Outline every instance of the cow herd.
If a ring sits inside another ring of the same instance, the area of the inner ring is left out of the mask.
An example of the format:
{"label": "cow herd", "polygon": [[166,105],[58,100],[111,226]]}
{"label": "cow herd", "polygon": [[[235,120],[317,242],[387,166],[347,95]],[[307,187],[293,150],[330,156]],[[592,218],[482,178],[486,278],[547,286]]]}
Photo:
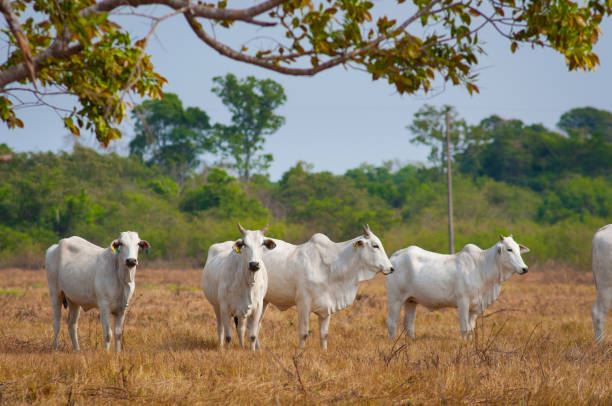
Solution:
{"label": "cow herd", "polygon": [[[477,319],[499,296],[502,283],[515,273],[524,274],[529,270],[520,255],[530,251],[511,237],[501,237],[490,249],[484,250],[470,243],[456,254],[446,255],[427,251],[415,246],[402,249],[388,257],[380,240],[366,224],[361,235],[348,241],[336,243],[323,234],[316,233],[305,244],[295,245],[266,236],[267,226],[261,230],[246,230],[238,223],[241,239],[211,245],[202,276],[202,288],[216,315],[219,347],[232,340],[234,323],[241,347],[247,330],[251,350],[260,349],[259,333],[266,310],[271,303],[281,311],[296,306],[298,315],[298,329],[299,347],[304,347],[308,336],[310,312],[318,315],[320,346],[327,349],[328,329],[332,314],[351,305],[355,299],[359,283],[374,278],[379,272],[385,275],[388,304],[387,328],[390,339],[395,337],[402,307],[404,311],[403,327],[413,340],[417,303],[429,309],[452,307],[458,308],[461,337],[470,339]],[[68,309],[68,330],[75,350],[79,350],[77,325],[80,309],[99,308],[105,346],[109,351],[113,334],[116,352],[120,352],[123,324],[129,301],[134,292],[139,248],[148,251],[150,245],[135,232],[122,232],[105,250],[79,237],[62,239],[47,250],[45,263],[52,307],[54,335],[53,348],[57,348],[62,306]],[[605,318],[612,302],[612,224],[602,228],[595,234],[592,247],[593,273],[598,297],[591,311],[597,343],[603,339]],[[111,314],[114,318],[114,334],[111,328]]]}

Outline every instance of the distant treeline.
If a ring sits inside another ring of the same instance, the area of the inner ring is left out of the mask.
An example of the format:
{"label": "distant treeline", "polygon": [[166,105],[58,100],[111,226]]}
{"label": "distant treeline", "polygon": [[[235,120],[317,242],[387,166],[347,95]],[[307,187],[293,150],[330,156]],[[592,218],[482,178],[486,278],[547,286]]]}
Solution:
{"label": "distant treeline", "polygon": [[[12,161],[0,162],[0,266],[39,266],[44,260],[44,249],[61,238],[77,234],[99,245],[108,245],[121,231],[134,230],[151,243],[150,259],[175,261],[188,265],[203,265],[208,247],[214,242],[237,238],[236,221],[252,229],[270,223],[268,235],[297,243],[305,241],[315,232],[324,232],[334,240],[348,239],[358,235],[362,224],[369,223],[373,231],[380,236],[389,255],[399,248],[414,244],[432,250],[447,252],[446,186],[441,169],[408,165],[398,168],[390,164],[379,166],[363,165],[340,175],[312,171],[306,163],[300,162],[285,172],[279,182],[271,182],[265,175],[252,175],[248,182],[242,182],[218,168],[208,168],[179,184],[157,165],[147,165],[136,156],[126,158],[113,154],[102,154],[76,145],[72,153],[14,153]],[[525,258],[528,263],[551,260],[586,268],[590,263],[590,242],[595,230],[612,221],[612,120],[608,129],[597,128],[571,127],[562,135],[538,125],[527,126],[517,120],[504,120],[494,116],[482,121],[479,128],[486,133],[479,143],[472,143],[454,153],[455,230],[457,251],[470,241],[484,248],[496,243],[498,233],[510,234],[532,250]],[[12,152],[3,144],[0,154]]]}

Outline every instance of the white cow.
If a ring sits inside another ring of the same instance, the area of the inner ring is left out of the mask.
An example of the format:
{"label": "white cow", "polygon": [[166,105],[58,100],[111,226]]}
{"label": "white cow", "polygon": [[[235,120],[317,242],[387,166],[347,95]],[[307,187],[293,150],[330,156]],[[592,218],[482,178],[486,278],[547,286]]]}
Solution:
{"label": "white cow", "polygon": [[453,255],[445,255],[424,250],[416,246],[411,246],[396,252],[390,257],[396,272],[386,280],[388,307],[387,327],[390,339],[395,337],[402,304],[405,308],[404,327],[413,340],[417,303],[431,310],[448,307],[458,308],[461,337],[471,339],[477,316],[483,313],[487,307],[495,301],[500,294],[501,283],[509,278],[514,272],[524,274],[528,272],[528,268],[521,257],[522,253],[530,252],[528,248],[515,242],[512,236],[504,237],[500,235],[500,241],[488,250],[483,250],[472,244],[466,245],[463,250]]}
{"label": "white cow", "polygon": [[121,233],[119,238],[115,240],[105,249],[76,236],[60,240],[58,244],[54,244],[47,250],[45,264],[50,295],[54,316],[53,324],[54,330],[54,339],[53,348],[57,350],[62,304],[69,309],[67,323],[74,350],[79,350],[77,326],[80,309],[88,310],[92,308],[99,308],[106,351],[110,349],[111,332],[110,319],[111,313],[114,317],[115,352],[121,351],[121,341],[125,312],[135,288],[135,276],[139,247],[148,251],[150,246],[148,242],[139,238],[138,233],[128,231]]}
{"label": "white cow", "polygon": [[591,312],[593,322],[596,341],[601,342],[604,336],[604,328],[606,316],[612,304],[612,223],[598,230],[594,236],[592,244],[592,270],[597,292],[597,297]]}
{"label": "white cow", "polygon": [[268,227],[256,231],[246,230],[238,223],[239,230],[244,238],[234,241],[230,241],[214,244],[210,247],[202,276],[202,288],[206,297],[213,307],[216,315],[219,346],[223,347],[224,337],[228,344],[232,339],[231,318],[237,319],[237,328],[241,347],[244,347],[245,326],[249,328],[250,350],[260,349],[258,335],[263,308],[263,299],[268,286],[268,277],[265,264],[262,260],[264,246],[268,249],[274,249],[276,245],[271,239],[267,239],[264,235]]}
{"label": "white cow", "polygon": [[298,246],[279,240],[274,240],[277,245],[276,250],[264,253],[264,261],[268,270],[269,278],[268,290],[264,300],[265,309],[270,302],[283,311],[297,304],[299,342],[300,348],[304,348],[309,328],[309,316],[311,312],[317,314],[319,319],[319,331],[322,348],[326,349],[330,315],[351,305],[355,298],[359,282],[369,280],[381,271],[386,275],[393,272],[393,268],[379,239],[365,226],[363,235],[345,242],[335,243],[323,234],[314,234],[308,242]]}

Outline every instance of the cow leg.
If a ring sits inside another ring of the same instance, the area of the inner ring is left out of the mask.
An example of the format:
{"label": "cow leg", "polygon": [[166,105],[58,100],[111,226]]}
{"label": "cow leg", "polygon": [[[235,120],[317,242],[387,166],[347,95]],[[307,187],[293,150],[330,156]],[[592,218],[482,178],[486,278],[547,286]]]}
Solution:
{"label": "cow leg", "polygon": [[469,303],[468,299],[460,298],[458,301],[458,313],[460,325],[460,331],[462,339],[471,339],[471,332],[469,326]]}
{"label": "cow leg", "polygon": [[414,326],[416,317],[417,303],[408,301],[404,302],[404,317],[403,324],[404,328],[409,336],[414,340],[415,338]]}
{"label": "cow leg", "polygon": [[599,343],[603,340],[606,316],[612,304],[612,288],[605,288],[601,287],[597,289],[597,296],[591,311],[596,342]]}
{"label": "cow leg", "polygon": [[121,343],[122,339],[123,327],[125,319],[125,310],[121,310],[114,318],[114,332],[115,352],[117,353],[121,352]]}
{"label": "cow leg", "polygon": [[395,337],[397,329],[397,325],[400,317],[401,311],[402,302],[399,300],[394,300],[388,299],[388,315],[386,321],[388,332],[389,337],[391,340]]}
{"label": "cow leg", "polygon": [[57,351],[58,345],[58,336],[61,324],[61,312],[62,300],[61,295],[56,295],[52,292],[50,296],[53,312],[53,324],[54,334],[53,349]]}
{"label": "cow leg", "polygon": [[476,326],[476,322],[478,315],[477,313],[470,312],[469,315],[469,320],[470,334],[472,333]]}
{"label": "cow leg", "polygon": [[69,310],[67,320],[68,329],[71,340],[75,351],[80,351],[80,347],[78,343],[78,320],[80,312],[80,306],[68,300],[68,308]]}
{"label": "cow leg", "polygon": [[319,331],[321,347],[323,350],[327,349],[328,330],[329,326],[330,319],[330,315],[329,314],[325,316],[318,315],[319,327]]}
{"label": "cow leg", "polygon": [[244,338],[246,330],[246,326],[247,318],[245,317],[242,317],[238,318],[238,323],[236,327],[239,340],[241,348],[244,348]]}
{"label": "cow leg", "polygon": [[[223,330],[225,337],[221,337],[224,338],[226,343],[228,344],[231,342],[233,334],[231,323],[233,323],[233,319],[230,314],[227,310],[225,306],[221,305],[220,308],[220,318],[223,325]],[[219,345],[222,347],[224,344]]]}
{"label": "cow leg", "polygon": [[217,322],[218,343],[219,347],[223,347],[224,339],[224,330],[219,307],[218,305],[213,305],[213,309],[214,309]]}
{"label": "cow leg", "polygon": [[[269,303],[265,302],[263,302],[263,308],[258,322],[259,326],[258,327],[258,331],[261,331],[261,327],[264,316],[269,306]],[[261,349],[260,344],[258,335],[257,334],[256,343],[256,349]]]}
{"label": "cow leg", "polygon": [[107,306],[99,306],[101,324],[102,326],[105,349],[108,351],[110,350],[110,344],[112,333],[110,319],[110,312]]}
{"label": "cow leg", "polygon": [[249,334],[250,347],[251,351],[259,350],[260,348],[258,336],[260,328],[260,322],[263,312],[262,306],[258,306],[256,310],[249,317],[247,323]]}
{"label": "cow leg", "polygon": [[310,308],[306,303],[302,303],[297,305],[298,317],[298,324],[299,344],[299,348],[304,348],[306,340],[308,336],[309,326],[309,322]]}

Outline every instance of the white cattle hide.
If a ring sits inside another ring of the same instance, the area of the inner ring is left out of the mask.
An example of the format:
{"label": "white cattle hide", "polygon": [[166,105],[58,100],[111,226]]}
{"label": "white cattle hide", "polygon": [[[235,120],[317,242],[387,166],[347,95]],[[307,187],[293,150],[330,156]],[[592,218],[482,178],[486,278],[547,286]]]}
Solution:
{"label": "white cattle hide", "polygon": [[604,337],[604,329],[606,317],[612,304],[612,223],[598,230],[594,236],[592,243],[592,268],[593,276],[597,292],[597,296],[591,312],[593,322],[596,342],[600,343]]}
{"label": "white cattle hide", "polygon": [[363,235],[348,241],[336,243],[323,234],[315,234],[308,242],[297,246],[281,240],[274,240],[277,246],[274,251],[263,253],[269,276],[268,290],[264,300],[265,308],[270,302],[283,311],[297,304],[298,320],[298,327],[300,347],[304,347],[308,332],[309,313],[313,312],[319,316],[319,331],[322,348],[326,348],[330,315],[351,305],[355,298],[359,282],[371,280],[379,271],[386,275],[394,270],[379,239],[365,226]]}
{"label": "white cattle hide", "polygon": [[210,248],[202,276],[202,288],[207,299],[213,307],[216,315],[219,346],[223,347],[224,339],[228,343],[232,340],[231,317],[236,318],[240,345],[244,347],[244,335],[248,326],[251,351],[260,348],[258,337],[261,316],[263,311],[263,300],[268,284],[268,277],[265,264],[262,260],[263,248],[272,249],[276,246],[273,241],[264,237],[267,227],[260,231],[244,230],[239,223],[238,227],[244,237],[236,242],[230,241],[214,244]]}
{"label": "white cattle hide", "polygon": [[106,351],[110,349],[111,330],[110,321],[111,313],[114,317],[115,337],[115,351],[120,352],[124,317],[130,299],[135,289],[135,276],[139,247],[148,250],[149,242],[139,239],[138,232],[124,232],[105,249],[76,236],[61,240],[47,250],[45,264],[50,295],[54,316],[54,339],[53,348],[57,350],[62,304],[69,309],[68,320],[68,328],[74,349],[79,351],[78,336],[78,319],[81,307],[86,311],[92,308],[99,308]]}
{"label": "white cattle hide", "polygon": [[386,279],[388,306],[387,328],[391,340],[395,336],[402,305],[405,307],[404,327],[409,335],[414,339],[414,325],[417,303],[431,310],[448,307],[458,307],[461,334],[462,338],[470,338],[478,315],[482,314],[499,296],[502,282],[509,278],[514,272],[524,274],[529,270],[521,258],[521,253],[529,252],[528,248],[517,244],[512,237],[500,237],[500,241],[488,250],[483,250],[472,244],[466,245],[463,250],[453,255],[447,255],[426,251],[416,246],[412,246],[398,251],[390,257],[396,272]]}

